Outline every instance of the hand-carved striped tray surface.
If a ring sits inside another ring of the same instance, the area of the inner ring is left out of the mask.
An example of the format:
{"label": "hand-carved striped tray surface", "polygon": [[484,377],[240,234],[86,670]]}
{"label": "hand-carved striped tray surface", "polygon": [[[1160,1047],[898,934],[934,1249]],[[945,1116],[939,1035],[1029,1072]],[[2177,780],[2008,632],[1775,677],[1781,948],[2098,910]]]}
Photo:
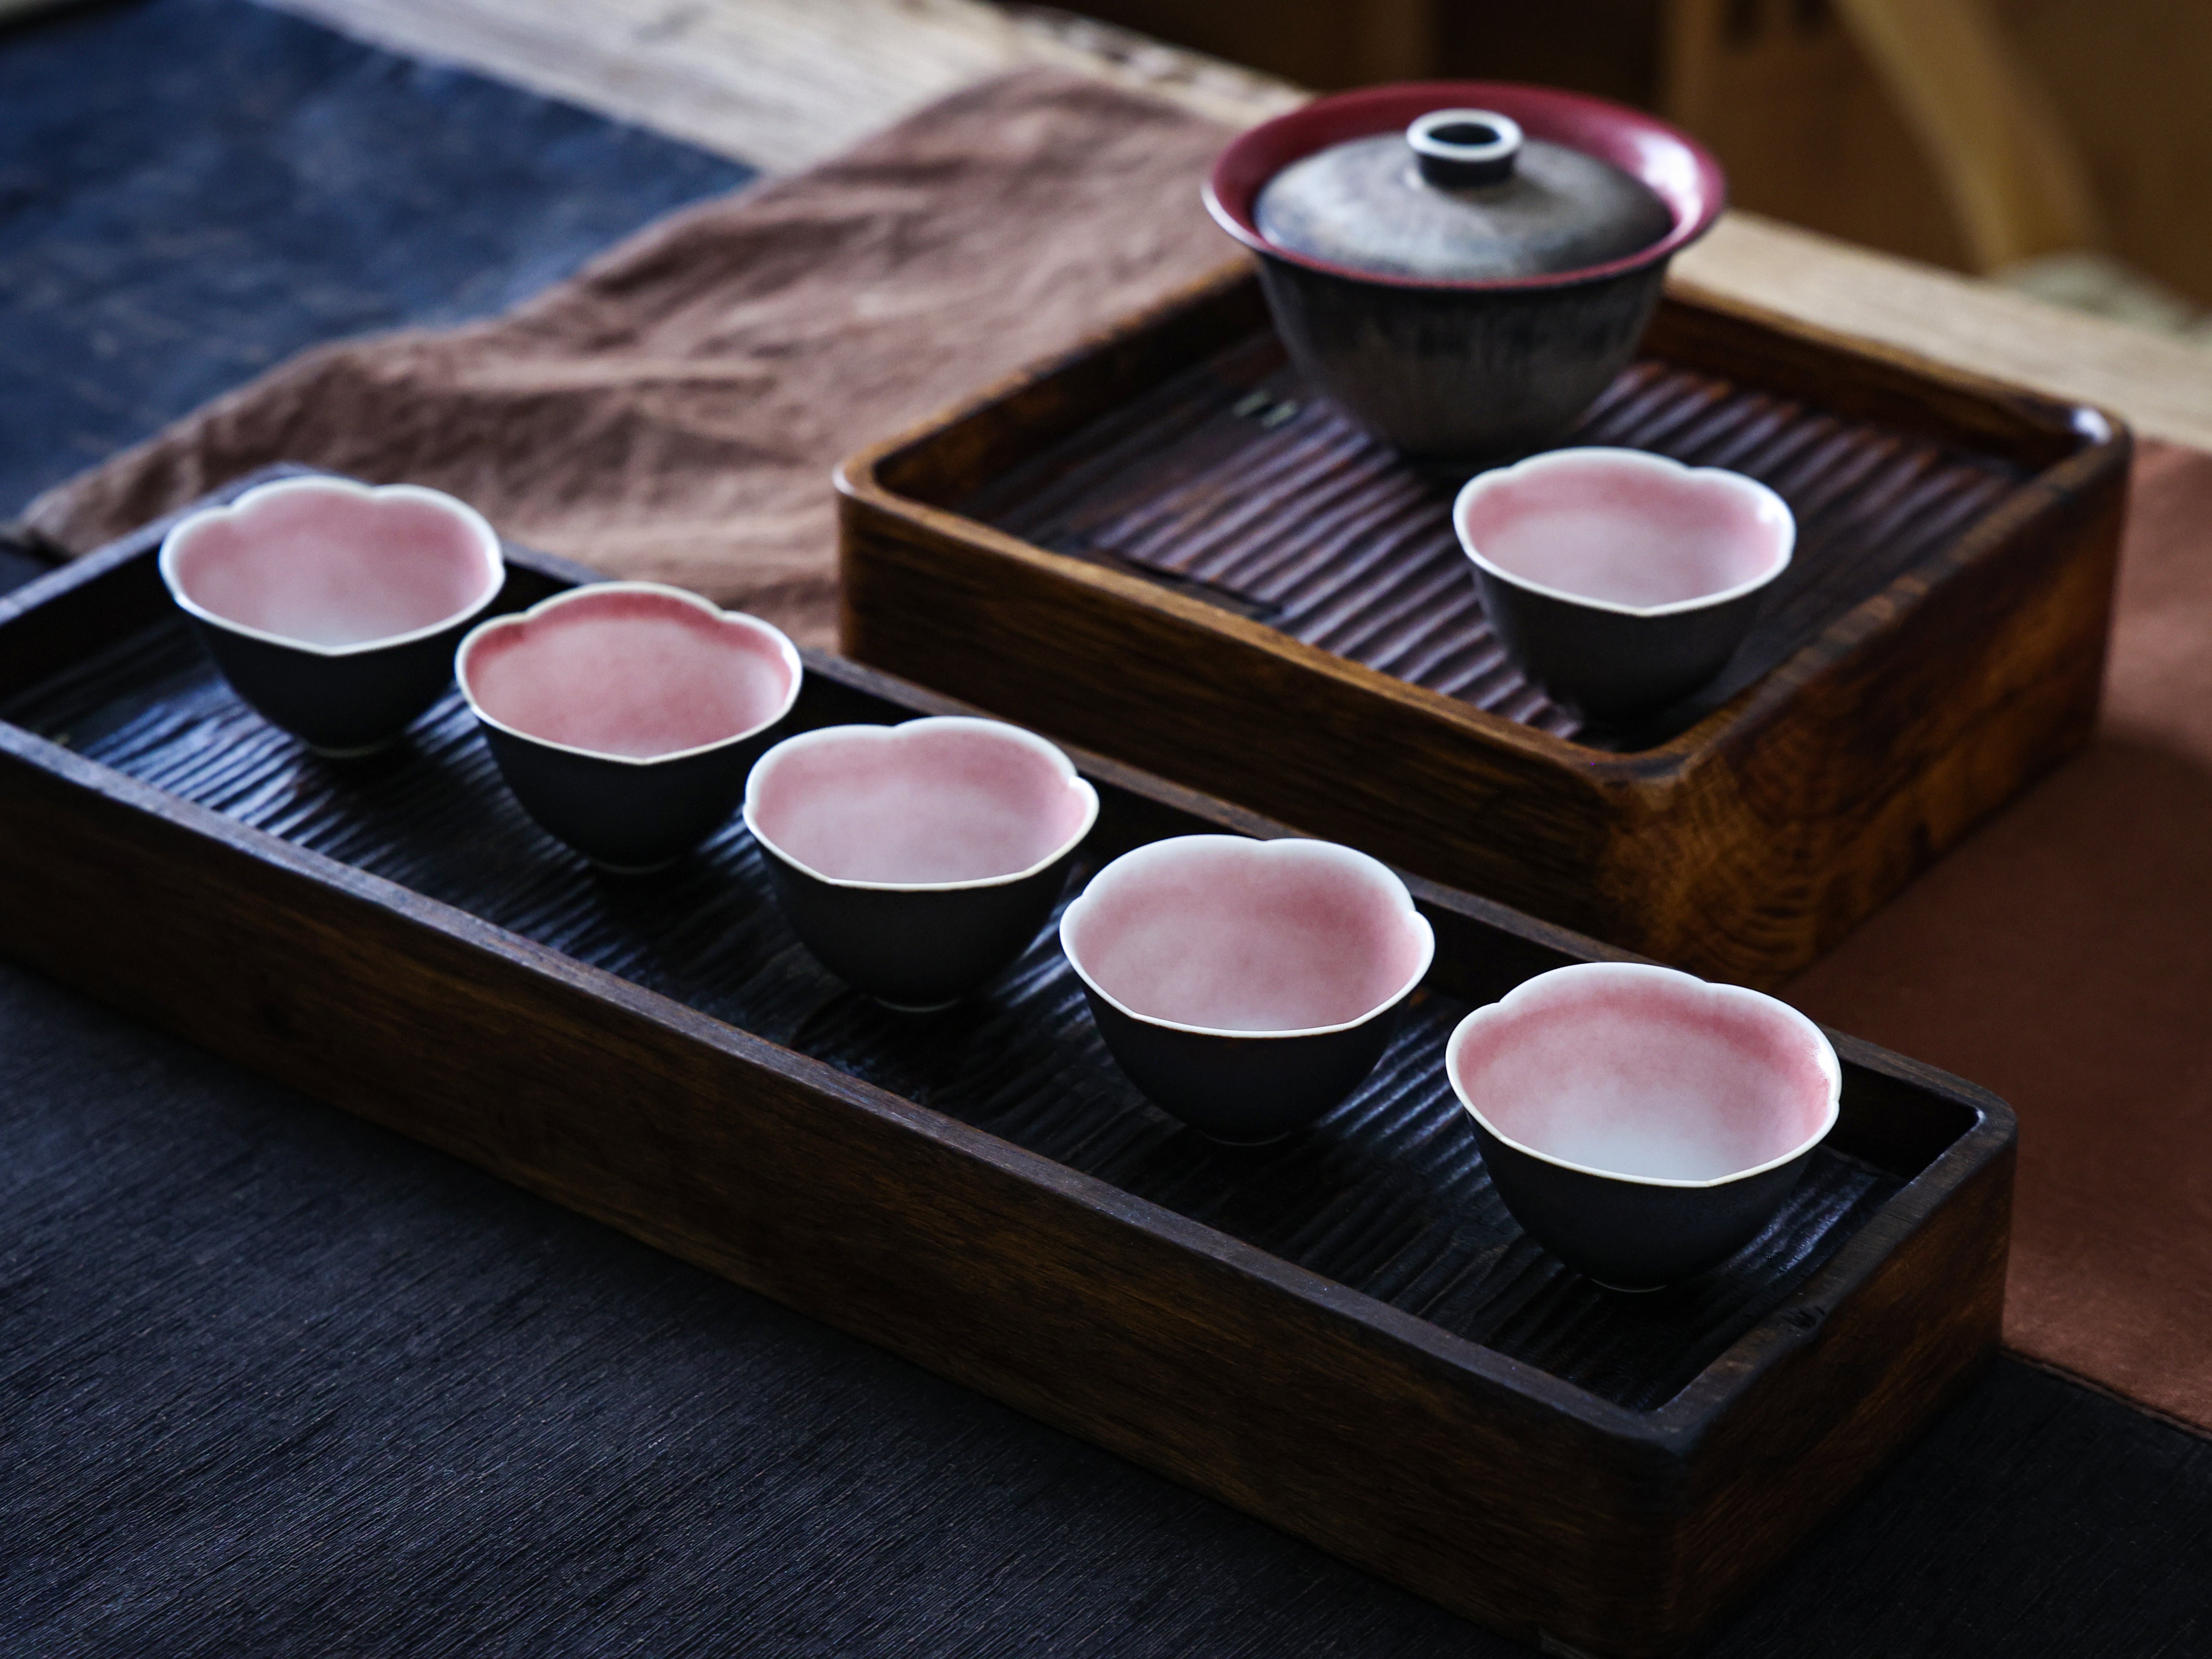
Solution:
{"label": "hand-carved striped tray surface", "polygon": [[1783,1216],[1732,1261],[1689,1287],[1635,1298],[1602,1293],[1528,1243],[1502,1210],[1442,1073],[1443,1042],[1465,1006],[1425,992],[1369,1084],[1314,1132],[1257,1152],[1221,1148],[1182,1128],[1138,1097],[1107,1056],[1050,932],[986,994],[938,1017],[898,1016],[846,989],[814,964],[775,910],[761,858],[740,824],[665,876],[623,879],[599,875],[539,833],[510,799],[458,696],[449,696],[399,749],[366,762],[328,764],[258,719],[227,690],[182,624],[170,621],[33,690],[0,714],[141,781],[444,902],[1065,1164],[1636,1410],[1662,1405],[1832,1255],[1916,1170],[1885,1170],[1824,1148]]}
{"label": "hand-carved striped tray surface", "polygon": [[1729,467],[1770,484],[1790,506],[1799,526],[1794,564],[1776,584],[1753,632],[1713,685],[1631,734],[1592,732],[1521,677],[1491,631],[1449,514],[1461,472],[1412,463],[1315,400],[1285,360],[1279,340],[1266,331],[1226,349],[1084,427],[958,504],[957,511],[1037,545],[1141,574],[1267,623],[1304,642],[1530,726],[1603,747],[1639,748],[1686,729],[1856,605],[1989,512],[2031,475],[2014,461],[1960,451],[1657,360],[1641,360],[1619,377],[1565,442],[1645,448],[1692,465]]}

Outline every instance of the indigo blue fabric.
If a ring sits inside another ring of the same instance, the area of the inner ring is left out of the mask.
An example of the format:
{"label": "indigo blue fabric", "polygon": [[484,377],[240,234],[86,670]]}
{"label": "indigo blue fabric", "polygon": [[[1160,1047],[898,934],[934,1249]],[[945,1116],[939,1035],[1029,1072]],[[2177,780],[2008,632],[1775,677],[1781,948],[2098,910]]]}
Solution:
{"label": "indigo blue fabric", "polygon": [[125,0],[53,13],[0,31],[0,520],[16,514],[31,496],[312,343],[404,324],[444,324],[495,313],[568,273],[592,254],[670,209],[744,185],[752,173],[742,165],[465,71],[410,61],[246,0]]}

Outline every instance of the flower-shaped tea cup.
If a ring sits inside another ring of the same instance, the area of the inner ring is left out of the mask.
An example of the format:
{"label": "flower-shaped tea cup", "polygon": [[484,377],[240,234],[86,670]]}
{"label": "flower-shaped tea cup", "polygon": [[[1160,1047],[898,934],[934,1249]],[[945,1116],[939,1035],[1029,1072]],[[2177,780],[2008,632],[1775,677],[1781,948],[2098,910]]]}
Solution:
{"label": "flower-shaped tea cup", "polygon": [[1775,998],[1650,964],[1582,963],[1538,975],[1462,1020],[1447,1044],[1447,1076],[1472,1122],[1496,1192],[1526,1232],[1572,1267],[1610,1289],[1647,1290],[1674,1284],[1717,1265],[1757,1236],[1777,1214],[1838,1115],[1842,1073],[1832,1044],[1812,1020]]}
{"label": "flower-shaped tea cup", "polygon": [[277,480],[181,519],[165,536],[156,561],[161,575],[238,696],[266,719],[331,758],[365,755],[389,745],[452,684],[456,643],[501,591],[506,574],[496,533],[471,507],[441,492],[408,483],[373,488],[348,479],[317,477]]}
{"label": "flower-shaped tea cup", "polygon": [[603,868],[629,874],[665,866],[712,836],[736,811],[750,770],[798,699],[804,672],[796,647],[772,624],[674,587],[641,582],[600,582],[564,591],[520,613],[491,619],[468,634],[458,654],[459,684],[510,790],[538,824]]}
{"label": "flower-shaped tea cup", "polygon": [[818,728],[783,739],[756,764],[744,792],[744,822],[767,857],[783,910],[811,954],[847,982],[902,1012],[946,1007],[1001,972],[1036,939],[1060,896],[1075,854],[1098,815],[1098,794],[1062,752],[1043,738],[1004,722],[950,715],[918,719],[894,726],[853,725]]}
{"label": "flower-shaped tea cup", "polygon": [[1400,1006],[1422,981],[1434,956],[1433,933],[1389,866],[1344,846],[1295,837],[1262,842],[1231,835],[1172,837],[1137,848],[1102,869],[1061,917],[1060,939],[1108,1047],[1127,1078],[1158,1106],[1211,1138],[1232,1144],[1265,1144],[1311,1122],[1352,1094],[1389,1043]]}
{"label": "flower-shaped tea cup", "polygon": [[1626,720],[1662,708],[1709,684],[1728,663],[1754,623],[1766,589],[1790,564],[1796,524],[1788,506],[1766,485],[1722,468],[1692,468],[1667,458],[1630,449],[1588,447],[1554,451],[1474,476],[1459,493],[1452,517],[1495,632],[1526,674],[1557,701],[1597,721]]}

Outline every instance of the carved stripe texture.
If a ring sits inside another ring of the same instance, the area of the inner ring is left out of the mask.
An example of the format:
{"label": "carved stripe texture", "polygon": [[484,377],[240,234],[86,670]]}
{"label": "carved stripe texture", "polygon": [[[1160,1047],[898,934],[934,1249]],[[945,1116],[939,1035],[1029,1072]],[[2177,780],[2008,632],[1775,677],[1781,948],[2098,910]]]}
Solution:
{"label": "carved stripe texture", "polygon": [[228,692],[181,623],[171,622],[40,688],[6,715],[125,774],[314,851],[380,875],[1024,1146],[1636,1410],[1661,1406],[1816,1267],[1901,1185],[1898,1176],[1824,1149],[1782,1216],[1733,1261],[1688,1287],[1633,1298],[1599,1291],[1525,1239],[1498,1203],[1442,1069],[1443,1042],[1466,1006],[1421,992],[1385,1058],[1359,1093],[1310,1132],[1256,1152],[1215,1146],[1149,1106],[1122,1078],[1103,1046],[1052,931],[986,993],[940,1016],[896,1015],[842,986],[813,962],[775,911],[761,854],[735,822],[699,854],[659,877],[617,878],[598,873],[534,827],[507,793],[465,707],[449,696],[398,749],[365,762],[327,763],[260,720]]}
{"label": "carved stripe texture", "polygon": [[1665,741],[1783,660],[1803,641],[1982,518],[2027,476],[2024,468],[1838,416],[1713,376],[1645,359],[1620,376],[1565,442],[1647,449],[1694,465],[1729,467],[1769,484],[1790,504],[1799,527],[1792,567],[1775,583],[1752,635],[1712,686],[1632,731],[1590,730],[1522,677],[1492,634],[1449,519],[1452,499],[1468,471],[1411,463],[1316,401],[1285,363],[1275,337],[1264,333],[1223,352],[1082,428],[959,505],[961,511],[1040,546],[1130,570],[1265,622],[1298,640],[1491,712],[1598,748],[1635,749]]}

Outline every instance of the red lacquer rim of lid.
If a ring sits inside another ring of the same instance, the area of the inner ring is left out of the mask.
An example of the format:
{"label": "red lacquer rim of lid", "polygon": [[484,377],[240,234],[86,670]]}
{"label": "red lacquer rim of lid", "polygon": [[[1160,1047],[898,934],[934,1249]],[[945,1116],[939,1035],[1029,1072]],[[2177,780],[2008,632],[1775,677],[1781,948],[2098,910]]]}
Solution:
{"label": "red lacquer rim of lid", "polygon": [[[1706,233],[1726,204],[1725,175],[1715,156],[1681,131],[1641,112],[1598,98],[1552,88],[1498,82],[1399,82],[1323,97],[1251,129],[1231,142],[1217,158],[1204,191],[1205,204],[1222,228],[1256,253],[1340,277],[1389,287],[1449,290],[1536,289],[1590,282],[1661,263]],[[1279,246],[1261,234],[1253,212],[1258,193],[1281,169],[1310,155],[1345,141],[1402,130],[1418,116],[1443,108],[1486,108],[1513,118],[1528,136],[1575,149],[1611,162],[1651,187],[1674,216],[1672,233],[1632,254],[1599,264],[1500,281],[1419,278],[1344,265]]]}

